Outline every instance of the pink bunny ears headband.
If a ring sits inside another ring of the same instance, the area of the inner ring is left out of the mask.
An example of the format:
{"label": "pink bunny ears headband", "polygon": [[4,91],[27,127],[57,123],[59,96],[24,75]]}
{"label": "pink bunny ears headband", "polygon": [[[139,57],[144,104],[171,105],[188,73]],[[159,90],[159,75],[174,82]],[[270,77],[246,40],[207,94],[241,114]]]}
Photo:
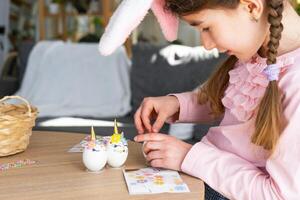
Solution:
{"label": "pink bunny ears headband", "polygon": [[112,16],[106,29],[100,40],[99,45],[99,50],[102,55],[108,55],[112,54],[115,50],[125,42],[127,38],[135,28],[139,25],[146,15],[151,8],[158,21],[165,37],[169,41],[173,41],[177,39],[177,35],[179,22],[178,17],[172,14],[171,12],[164,10],[165,0],[123,0],[117,9]]}

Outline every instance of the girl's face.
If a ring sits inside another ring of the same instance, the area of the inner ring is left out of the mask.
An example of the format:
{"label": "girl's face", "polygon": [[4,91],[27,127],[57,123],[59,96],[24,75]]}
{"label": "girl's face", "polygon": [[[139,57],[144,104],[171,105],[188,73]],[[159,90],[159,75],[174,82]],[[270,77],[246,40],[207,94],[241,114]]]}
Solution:
{"label": "girl's face", "polygon": [[217,48],[220,52],[224,52],[230,55],[235,55],[239,59],[245,61],[249,60],[259,49],[265,42],[267,38],[268,34],[269,25],[268,25],[266,16],[261,16],[259,20],[257,21],[254,20],[244,6],[240,4],[236,9],[205,9],[188,15],[182,16],[182,19],[189,23],[191,25],[197,28],[200,32],[202,44],[205,48],[209,50],[213,48]]}

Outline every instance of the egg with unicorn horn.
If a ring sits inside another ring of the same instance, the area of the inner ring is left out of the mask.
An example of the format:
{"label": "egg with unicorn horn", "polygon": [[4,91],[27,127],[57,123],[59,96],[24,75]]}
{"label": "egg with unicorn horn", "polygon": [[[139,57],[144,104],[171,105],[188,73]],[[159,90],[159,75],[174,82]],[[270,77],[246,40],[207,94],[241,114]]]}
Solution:
{"label": "egg with unicorn horn", "polygon": [[116,168],[120,167],[124,164],[127,159],[128,155],[128,145],[127,141],[124,136],[124,134],[122,131],[121,135],[118,130],[118,126],[116,121],[115,119],[114,128],[114,134],[110,137],[110,141],[107,144],[107,149],[108,159],[107,161],[109,166]]}
{"label": "egg with unicorn horn", "polygon": [[125,138],[123,133],[120,134],[120,139],[118,140],[114,140],[114,136],[113,135],[110,141],[107,145],[107,149],[108,159],[107,161],[110,167],[116,168],[120,167],[126,162],[128,155],[128,144]]}
{"label": "egg with unicorn horn", "polygon": [[102,170],[106,164],[107,162],[107,153],[105,143],[104,145],[103,141],[96,140],[96,139],[93,127],[92,126],[91,135],[91,139],[88,143],[84,148],[82,157],[83,161],[84,164],[87,169],[92,172],[98,172]]}

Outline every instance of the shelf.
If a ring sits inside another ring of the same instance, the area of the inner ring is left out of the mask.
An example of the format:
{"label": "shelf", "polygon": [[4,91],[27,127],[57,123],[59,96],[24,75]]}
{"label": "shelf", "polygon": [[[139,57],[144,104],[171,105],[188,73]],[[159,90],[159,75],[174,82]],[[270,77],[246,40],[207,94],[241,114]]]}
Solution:
{"label": "shelf", "polygon": [[[94,14],[90,14],[74,13],[67,13],[63,14],[61,13],[57,14],[53,14],[46,12],[45,15],[45,17],[49,17],[52,18],[50,17],[54,18],[66,16],[67,17],[77,17],[81,16],[96,17],[100,17],[102,18],[106,17],[102,14],[92,13]],[[110,14],[109,17],[111,16]]]}
{"label": "shelf", "polygon": [[64,15],[69,16],[75,17],[79,16],[83,16],[96,17],[104,17],[104,15],[102,14],[95,14],[97,13],[92,14],[88,14],[74,13],[67,13]]}
{"label": "shelf", "polygon": [[64,16],[61,14],[55,14],[47,13],[46,12],[45,17],[56,18],[58,18]]}
{"label": "shelf", "polygon": [[[63,37],[66,41],[68,32],[67,23],[67,18],[70,17],[78,17],[82,16],[95,17],[100,17],[103,21],[103,22],[105,26],[108,22],[108,21],[112,14],[111,9],[111,0],[98,0],[101,5],[102,9],[97,13],[85,13],[87,14],[81,13],[66,13],[65,10],[64,5],[60,5],[59,13],[55,14],[51,14],[48,10],[46,4],[46,0],[38,0],[39,10],[39,14],[40,36],[40,40],[42,40],[46,39],[46,28],[45,26],[47,18],[51,18],[55,19],[55,23],[53,28],[50,29],[54,30],[54,35],[63,35]],[[62,23],[63,30],[64,31],[60,34],[57,33],[58,28]]]}

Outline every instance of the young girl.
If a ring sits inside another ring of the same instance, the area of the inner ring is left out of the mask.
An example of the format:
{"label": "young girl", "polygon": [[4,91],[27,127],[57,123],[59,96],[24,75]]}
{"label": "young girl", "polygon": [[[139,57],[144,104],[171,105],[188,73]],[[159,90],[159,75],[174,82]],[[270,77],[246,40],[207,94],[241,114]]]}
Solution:
{"label": "young girl", "polygon": [[[286,2],[278,0],[263,1],[259,0],[237,1],[209,1],[193,0],[187,1],[167,0],[167,8],[201,31],[201,38],[206,49],[216,48],[231,55],[228,59],[199,90],[198,94],[190,92],[165,97],[147,98],[142,103],[135,116],[135,122],[139,133],[148,132],[148,134],[137,136],[136,141],[146,141],[145,151],[152,166],[179,170],[200,178],[217,191],[229,198],[236,199],[300,199],[300,127],[299,123],[300,117],[300,64],[300,24],[299,19],[291,6]],[[167,135],[155,134],[169,117],[181,122],[202,122],[212,120],[216,117],[223,117],[220,126],[211,128],[205,137],[198,143],[192,146]],[[150,114],[154,112],[157,116],[154,124],[150,125]]]}
{"label": "young girl", "polygon": [[[279,0],[165,0],[164,7],[190,24],[200,31],[203,45],[208,49],[216,48],[221,52],[227,52],[230,56],[227,61],[202,85],[197,93],[189,92],[161,97],[145,98],[135,115],[135,124],[140,135],[136,136],[135,141],[146,142],[144,149],[148,160],[153,167],[161,167],[181,171],[201,179],[205,182],[205,199],[222,199],[226,198],[244,200],[249,199],[262,200],[289,199],[300,199],[300,67],[300,19],[288,1]],[[164,134],[158,133],[164,122],[168,120],[174,122],[206,122],[211,121],[221,119],[220,125],[209,129],[207,135],[199,142],[193,146],[175,138]]]}

